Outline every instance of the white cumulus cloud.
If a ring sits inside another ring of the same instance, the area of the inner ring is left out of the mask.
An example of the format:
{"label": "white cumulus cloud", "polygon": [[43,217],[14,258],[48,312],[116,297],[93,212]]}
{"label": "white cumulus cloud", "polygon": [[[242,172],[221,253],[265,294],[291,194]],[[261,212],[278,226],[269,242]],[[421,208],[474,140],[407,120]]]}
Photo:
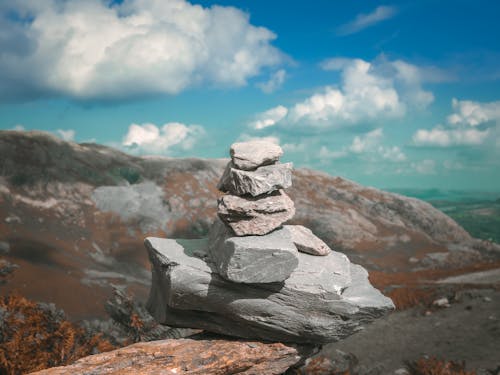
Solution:
{"label": "white cumulus cloud", "polygon": [[355,136],[351,144],[347,149],[350,153],[357,154],[368,154],[372,160],[380,159],[396,162],[402,162],[406,160],[406,156],[399,146],[386,146],[382,144],[384,136],[382,128],[378,128],[362,135]]}
{"label": "white cumulus cloud", "polygon": [[437,127],[430,130],[420,129],[413,135],[413,141],[416,146],[432,146],[445,147],[465,145],[480,145],[485,141],[489,133],[488,129],[483,131],[475,129],[446,129],[442,127]]}
{"label": "white cumulus cloud", "polygon": [[350,154],[345,150],[344,149],[340,150],[332,150],[325,146],[321,146],[318,155],[321,160],[324,161],[327,159],[335,160],[336,159],[341,159],[346,157]]}
{"label": "white cumulus cloud", "polygon": [[[191,86],[204,83],[227,86],[241,86],[246,84],[248,79],[259,74],[263,67],[275,66],[282,61],[282,53],[270,44],[277,36],[267,28],[254,26],[250,23],[248,14],[234,7],[212,6],[208,8],[192,4],[184,0],[130,0],[113,4],[107,1],[95,0],[78,0],[66,1],[48,0],[43,2],[29,1],[14,1],[0,8],[2,27],[0,66],[0,96],[64,95],[81,99],[118,98],[159,93],[175,94]],[[9,18],[7,14],[18,14]]]}
{"label": "white cumulus cloud", "polygon": [[390,6],[382,6],[384,5],[376,7],[372,12],[365,14],[358,14],[355,19],[350,22],[340,26],[337,30],[337,34],[342,36],[356,33],[360,31],[383,21],[389,19],[393,17],[397,14],[397,8]]}
{"label": "white cumulus cloud", "polygon": [[447,119],[450,124],[456,125],[463,124],[471,126],[477,126],[489,121],[496,121],[500,120],[500,101],[498,101],[483,103],[466,100],[457,100],[455,97],[452,101],[452,107],[454,111]]}
{"label": "white cumulus cloud", "polygon": [[383,136],[383,131],[380,127],[361,136],[355,136],[352,143],[349,148],[349,152],[350,151],[357,154],[373,150],[380,142]]}
{"label": "white cumulus cloud", "polygon": [[57,131],[56,129],[56,134],[66,141],[73,141],[76,133],[75,130],[69,129],[58,129]]}
{"label": "white cumulus cloud", "polygon": [[415,132],[412,138],[413,142],[416,146],[433,146],[437,147],[468,146],[480,145],[486,142],[489,137],[493,136],[499,139],[500,107],[500,101],[482,103],[468,100],[458,100],[454,98],[452,101],[452,107],[453,111],[447,118],[448,126],[438,125],[431,129],[420,129]]}
{"label": "white cumulus cloud", "polygon": [[257,130],[266,128],[274,125],[281,120],[287,116],[288,110],[286,107],[280,105],[270,109],[264,112],[257,115],[256,120],[250,123],[250,127]]}
{"label": "white cumulus cloud", "polygon": [[399,146],[395,146],[389,147],[379,146],[378,151],[382,158],[391,161],[398,162],[402,162],[407,160],[405,153],[401,150]]}
{"label": "white cumulus cloud", "polygon": [[196,125],[187,125],[176,122],[167,123],[160,127],[154,124],[149,123],[141,124],[131,124],[121,144],[131,151],[148,152],[163,154],[167,154],[171,152],[173,148],[187,150],[191,149],[194,145],[205,133],[203,127]]}
{"label": "white cumulus cloud", "polygon": [[256,85],[265,93],[271,93],[275,91],[281,87],[285,81],[286,77],[286,72],[284,69],[280,69],[272,74],[270,78],[267,82],[259,83]]}
{"label": "white cumulus cloud", "polygon": [[406,156],[399,146],[387,146],[383,144],[384,137],[383,128],[377,128],[369,132],[354,137],[350,145],[342,148],[339,150],[331,150],[325,146],[321,147],[318,154],[322,160],[329,159],[339,159],[351,156],[356,156],[370,162],[377,162],[381,160],[386,160],[392,162],[402,162],[407,160]]}
{"label": "white cumulus cloud", "polygon": [[411,165],[416,171],[417,172],[421,174],[435,174],[436,172],[436,163],[434,160],[430,159],[426,159],[421,161],[413,163]]}
{"label": "white cumulus cloud", "polygon": [[[267,126],[272,126],[281,122],[289,124],[305,124],[314,126],[335,127],[356,124],[360,122],[400,117],[404,116],[409,108],[421,109],[426,107],[433,101],[434,97],[432,93],[421,88],[422,76],[418,67],[400,60],[392,61],[381,58],[371,63],[360,59],[335,58],[324,61],[322,67],[327,70],[341,70],[341,76],[339,86],[327,86],[300,102],[288,108],[288,114],[279,120],[269,121]],[[265,118],[265,112],[259,115],[258,119]]]}

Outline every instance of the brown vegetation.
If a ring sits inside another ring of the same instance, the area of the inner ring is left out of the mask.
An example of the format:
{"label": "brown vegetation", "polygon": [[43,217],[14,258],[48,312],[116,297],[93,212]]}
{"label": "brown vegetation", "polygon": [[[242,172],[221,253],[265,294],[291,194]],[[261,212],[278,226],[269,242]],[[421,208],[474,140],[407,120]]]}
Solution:
{"label": "brown vegetation", "polygon": [[66,320],[64,314],[52,304],[37,304],[17,294],[11,294],[0,299],[0,374],[22,374],[50,367],[68,364],[84,356],[116,349],[111,343],[103,338],[101,334],[88,334],[81,328]]}
{"label": "brown vegetation", "polygon": [[[500,261],[488,263],[480,263],[466,267],[455,269],[430,269],[411,272],[398,272],[392,273],[381,271],[369,270],[369,276],[370,282],[378,289],[393,300],[395,305],[398,310],[404,310],[419,305],[428,307],[433,301],[444,286],[434,283],[438,280],[446,277],[499,268]],[[449,293],[453,293],[468,287],[467,285],[458,285],[452,286],[447,286]],[[486,285],[490,289],[493,285]],[[481,286],[475,285],[474,287],[478,288]]]}
{"label": "brown vegetation", "polygon": [[428,357],[422,357],[416,361],[407,363],[407,365],[410,375],[476,375],[476,371],[467,371],[465,368],[465,362],[458,363],[451,361],[440,360],[434,357],[426,358]]}

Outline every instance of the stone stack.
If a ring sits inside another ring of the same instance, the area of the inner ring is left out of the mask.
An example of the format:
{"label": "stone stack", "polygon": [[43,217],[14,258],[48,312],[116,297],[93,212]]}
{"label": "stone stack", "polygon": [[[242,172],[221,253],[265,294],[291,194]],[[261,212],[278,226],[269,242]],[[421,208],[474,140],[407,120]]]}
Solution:
{"label": "stone stack", "polygon": [[327,245],[306,228],[299,226],[282,226],[296,213],[293,202],[284,190],[292,185],[292,163],[279,164],[279,159],[283,152],[280,146],[264,141],[253,141],[233,144],[230,150],[231,160],[228,164],[218,185],[219,190],[226,193],[218,201],[218,216],[221,220],[216,220],[210,234],[208,251],[220,275],[228,281],[243,283],[261,283],[284,282],[299,264],[298,251],[303,251],[315,255],[327,255],[330,251]]}
{"label": "stone stack", "polygon": [[159,322],[172,326],[204,329],[212,332],[246,338],[309,344],[317,344],[336,341],[355,332],[361,325],[382,315],[393,308],[392,302],[369,284],[367,272],[360,266],[352,264],[344,254],[333,251],[307,228],[296,225],[284,225],[295,213],[293,202],[283,190],[292,185],[292,163],[278,163],[283,152],[279,146],[267,142],[256,141],[232,144],[230,160],[217,187],[225,193],[218,201],[218,215],[207,239],[193,240],[177,240],[149,238],[145,241],[152,264],[152,286],[147,308]]}

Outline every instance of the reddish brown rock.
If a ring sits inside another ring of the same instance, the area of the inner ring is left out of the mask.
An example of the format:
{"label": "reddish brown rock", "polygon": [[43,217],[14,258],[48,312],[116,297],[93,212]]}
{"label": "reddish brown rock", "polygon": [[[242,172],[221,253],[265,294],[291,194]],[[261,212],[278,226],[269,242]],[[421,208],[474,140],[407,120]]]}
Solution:
{"label": "reddish brown rock", "polygon": [[85,357],[68,366],[51,368],[34,373],[40,375],[108,374],[125,375],[162,374],[166,375],[183,374],[215,375],[234,374],[281,374],[301,360],[301,356],[298,349],[279,343],[264,343],[255,341],[209,340],[180,339],[143,342],[113,351]]}
{"label": "reddish brown rock", "polygon": [[256,235],[264,235],[278,228],[285,222],[293,217],[295,213],[294,203],[290,198],[283,190],[279,190],[261,198],[249,197],[240,197],[235,195],[227,194],[218,199],[218,217],[229,226],[237,236]]}
{"label": "reddish brown rock", "polygon": [[319,238],[313,234],[311,230],[303,226],[299,225],[286,225],[284,228],[290,232],[292,240],[295,245],[299,251],[313,255],[322,256],[328,255],[332,250]]}

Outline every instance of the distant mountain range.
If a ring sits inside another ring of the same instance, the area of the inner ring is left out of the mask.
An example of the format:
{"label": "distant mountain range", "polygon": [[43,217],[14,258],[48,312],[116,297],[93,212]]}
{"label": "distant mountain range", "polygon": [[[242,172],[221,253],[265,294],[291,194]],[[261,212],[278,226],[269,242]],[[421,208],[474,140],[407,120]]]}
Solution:
{"label": "distant mountain range", "polygon": [[407,196],[416,198],[427,201],[500,201],[500,192],[486,191],[462,190],[458,190],[428,189],[399,188],[399,189],[390,188],[385,190]]}
{"label": "distant mountain range", "polygon": [[[1,286],[3,292],[17,290],[31,299],[57,303],[73,319],[104,316],[103,302],[111,295],[112,286],[125,287],[141,299],[146,299],[150,278],[149,264],[143,242],[145,236],[182,237],[191,238],[205,236],[216,214],[216,200],[221,194],[215,187],[228,160],[180,159],[157,157],[135,157],[105,146],[66,142],[46,133],[34,132],[0,131],[0,245],[5,259],[19,266],[6,285]],[[373,282],[388,292],[404,285],[443,276],[459,274],[479,265],[492,268],[500,260],[500,245],[472,238],[461,226],[430,204],[414,198],[362,186],[346,179],[307,169],[299,169],[294,172],[293,185],[288,191],[297,206],[293,222],[308,226],[335,250],[345,252],[351,260],[369,269]]]}

